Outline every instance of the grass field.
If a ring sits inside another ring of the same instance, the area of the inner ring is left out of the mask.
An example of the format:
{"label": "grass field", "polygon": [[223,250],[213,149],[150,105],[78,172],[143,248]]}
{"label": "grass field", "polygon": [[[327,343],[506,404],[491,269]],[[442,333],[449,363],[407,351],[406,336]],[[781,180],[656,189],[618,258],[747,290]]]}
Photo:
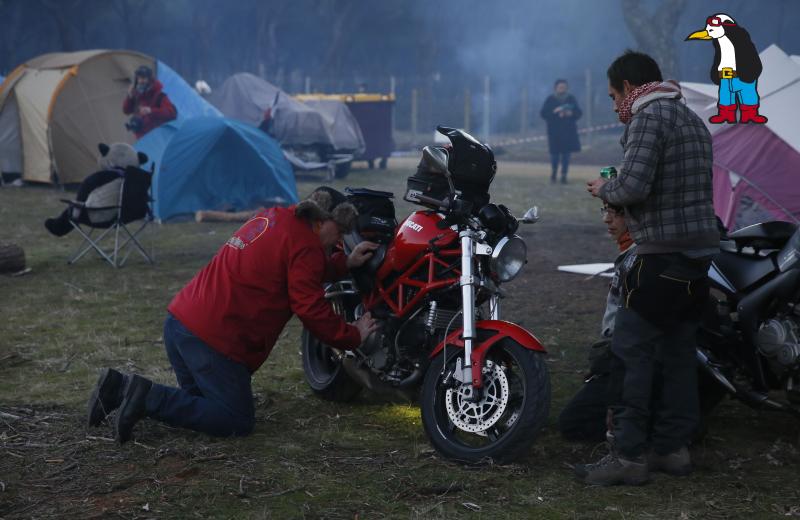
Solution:
{"label": "grass field", "polygon": [[[600,457],[603,447],[566,443],[554,428],[557,414],[581,382],[587,348],[597,337],[608,282],[555,272],[558,264],[611,261],[616,250],[604,235],[597,202],[587,195],[581,181],[596,175],[597,167],[575,167],[569,186],[550,185],[548,166],[526,163],[501,163],[492,198],[520,213],[534,201],[541,208],[542,222],[521,228],[529,248],[529,265],[511,285],[504,316],[532,330],[547,347],[554,401],[548,425],[527,456],[514,465],[468,468],[439,459],[425,440],[416,404],[387,402],[364,393],[354,403],[337,405],[315,399],[304,382],[299,355],[300,324],[294,319],[252,383],[258,407],[255,432],[245,439],[216,439],[145,420],[136,427],[136,442],[117,447],[110,425],[86,431],[84,404],[102,366],[137,372],[163,383],[175,384],[160,338],[166,306],[174,294],[210,259],[237,225],[187,222],[152,227],[144,243],[155,250],[157,263],[151,267],[133,255],[125,267],[116,271],[94,255],[70,267],[65,260],[78,241],[77,235],[58,239],[49,236],[41,223],[61,210],[63,192],[43,187],[0,188],[0,241],[15,242],[25,249],[31,273],[18,277],[0,276],[0,518],[735,518],[800,517],[800,440],[798,423],[789,417],[755,412],[735,402],[725,401],[714,414],[706,440],[692,450],[698,471],[682,480],[658,475],[644,488],[590,489],[572,480],[570,465]],[[401,193],[415,161],[391,160],[387,171],[356,170],[334,186],[366,186]],[[305,195],[322,180],[306,176],[297,185]],[[412,208],[398,200],[398,215],[403,216]]]}

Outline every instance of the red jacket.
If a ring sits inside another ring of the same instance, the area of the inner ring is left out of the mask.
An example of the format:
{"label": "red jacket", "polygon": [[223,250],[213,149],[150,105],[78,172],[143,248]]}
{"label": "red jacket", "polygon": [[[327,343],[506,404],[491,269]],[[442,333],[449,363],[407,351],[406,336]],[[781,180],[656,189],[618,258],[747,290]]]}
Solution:
{"label": "red jacket", "polygon": [[[142,119],[142,127],[140,131],[135,133],[137,139],[140,138],[151,130],[169,121],[176,119],[178,112],[165,93],[162,92],[163,86],[160,81],[154,80],[148,90],[141,95],[135,89],[133,96],[126,96],[123,105],[123,112],[127,115],[136,115]],[[138,116],[138,109],[141,107],[149,107],[151,110],[150,114]]]}
{"label": "red jacket", "polygon": [[294,216],[294,207],[265,209],[237,230],[210,262],[174,297],[168,309],[184,326],[210,346],[227,357],[246,366],[253,372],[266,360],[287,321],[296,314],[311,333],[325,343],[334,347],[348,349],[357,348],[361,342],[358,328],[348,324],[332,310],[330,303],[324,299],[323,282],[342,278],[346,272],[346,257],[342,253],[327,259],[320,240],[307,222]]}

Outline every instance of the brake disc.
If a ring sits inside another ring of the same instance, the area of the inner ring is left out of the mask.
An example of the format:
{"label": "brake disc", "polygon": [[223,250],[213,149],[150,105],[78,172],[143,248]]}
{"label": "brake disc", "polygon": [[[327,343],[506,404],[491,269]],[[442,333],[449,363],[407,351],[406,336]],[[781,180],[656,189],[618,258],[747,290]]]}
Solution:
{"label": "brake disc", "polygon": [[509,386],[508,379],[503,369],[495,362],[487,359],[486,366],[483,370],[484,380],[482,398],[475,402],[470,399],[472,388],[470,384],[463,384],[455,388],[448,389],[445,394],[446,408],[448,416],[455,426],[464,431],[479,434],[495,425],[506,409],[509,398]]}

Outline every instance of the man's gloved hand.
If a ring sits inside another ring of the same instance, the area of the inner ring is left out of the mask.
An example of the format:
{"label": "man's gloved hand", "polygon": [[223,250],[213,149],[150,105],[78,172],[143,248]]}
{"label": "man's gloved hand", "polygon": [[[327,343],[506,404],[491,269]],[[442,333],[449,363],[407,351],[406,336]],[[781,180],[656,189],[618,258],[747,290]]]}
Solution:
{"label": "man's gloved hand", "polygon": [[362,344],[367,338],[371,333],[378,329],[378,323],[371,317],[371,313],[368,312],[363,315],[357,320],[350,324],[357,328],[360,334]]}
{"label": "man's gloved hand", "polygon": [[379,244],[367,241],[360,242],[347,257],[347,269],[353,269],[361,266],[365,263],[372,257],[373,253],[379,246]]}

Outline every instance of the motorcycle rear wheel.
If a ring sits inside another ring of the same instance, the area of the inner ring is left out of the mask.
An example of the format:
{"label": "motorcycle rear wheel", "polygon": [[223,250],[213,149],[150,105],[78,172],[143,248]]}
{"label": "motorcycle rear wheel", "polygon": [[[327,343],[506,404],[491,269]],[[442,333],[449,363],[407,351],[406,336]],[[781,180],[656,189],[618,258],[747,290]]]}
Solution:
{"label": "motorcycle rear wheel", "polygon": [[301,348],[303,371],[308,385],[316,395],[326,400],[338,402],[348,402],[353,400],[361,390],[361,386],[349,376],[344,368],[340,359],[336,352],[313,336],[308,330],[304,329],[302,335],[302,344]]}
{"label": "motorcycle rear wheel", "polygon": [[470,464],[492,461],[498,463],[513,463],[528,450],[546,421],[549,413],[551,392],[549,373],[543,354],[527,349],[510,339],[503,339],[490,349],[486,357],[483,397],[477,404],[464,399],[459,389],[445,384],[445,380],[463,353],[461,349],[449,349],[446,364],[443,353],[434,359],[426,374],[421,393],[422,422],[426,433],[435,450],[448,459]]}

